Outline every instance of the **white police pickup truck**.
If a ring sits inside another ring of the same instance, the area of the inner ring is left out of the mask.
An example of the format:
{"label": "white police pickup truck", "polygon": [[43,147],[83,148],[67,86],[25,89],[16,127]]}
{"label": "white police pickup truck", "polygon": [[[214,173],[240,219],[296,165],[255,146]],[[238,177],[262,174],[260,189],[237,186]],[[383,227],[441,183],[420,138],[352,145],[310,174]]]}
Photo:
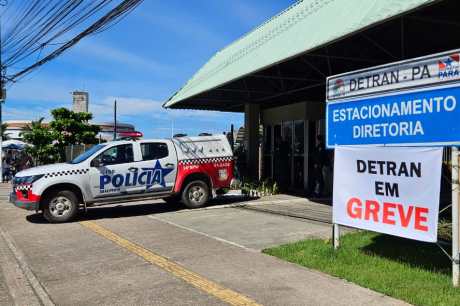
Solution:
{"label": "white police pickup truck", "polygon": [[96,145],[70,162],[36,167],[17,173],[13,180],[13,191],[10,196],[10,201],[18,207],[28,210],[41,211],[47,220],[54,223],[71,221],[75,217],[80,209],[99,205],[138,200],[148,198],[163,198],[167,202],[175,200],[181,201],[189,208],[203,207],[214,194],[213,190],[229,187],[233,178],[233,170],[234,162],[231,148],[226,137],[222,135],[182,137],[164,140],[115,141]]}

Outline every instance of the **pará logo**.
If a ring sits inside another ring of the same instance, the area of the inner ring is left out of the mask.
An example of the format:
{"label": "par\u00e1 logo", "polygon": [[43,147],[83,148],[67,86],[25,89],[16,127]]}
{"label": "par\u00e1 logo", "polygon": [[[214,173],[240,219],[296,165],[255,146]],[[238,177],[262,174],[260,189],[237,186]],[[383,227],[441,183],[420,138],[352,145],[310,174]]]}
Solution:
{"label": "par\u00e1 logo", "polygon": [[339,80],[336,80],[333,86],[334,86],[333,88],[334,96],[341,96],[345,94],[345,85],[343,80],[341,79],[337,79]]}
{"label": "par\u00e1 logo", "polygon": [[456,53],[458,54],[453,54],[447,57],[446,59],[438,61],[438,66],[439,70],[438,75],[440,79],[455,78],[460,76],[460,54]]}

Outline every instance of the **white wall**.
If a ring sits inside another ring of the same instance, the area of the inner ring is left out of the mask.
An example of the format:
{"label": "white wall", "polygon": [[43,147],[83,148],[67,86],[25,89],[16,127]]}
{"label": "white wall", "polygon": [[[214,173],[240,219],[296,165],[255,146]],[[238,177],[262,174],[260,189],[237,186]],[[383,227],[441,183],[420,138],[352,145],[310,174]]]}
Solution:
{"label": "white wall", "polygon": [[304,101],[303,103],[299,103],[278,107],[267,109],[262,112],[262,119],[264,124],[270,124],[268,125],[280,123],[283,121],[294,120],[306,120],[306,104]]}

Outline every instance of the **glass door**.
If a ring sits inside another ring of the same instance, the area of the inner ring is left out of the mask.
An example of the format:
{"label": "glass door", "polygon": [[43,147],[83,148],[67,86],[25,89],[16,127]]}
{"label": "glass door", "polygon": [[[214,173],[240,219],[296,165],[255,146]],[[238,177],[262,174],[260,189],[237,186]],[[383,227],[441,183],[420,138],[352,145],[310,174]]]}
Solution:
{"label": "glass door", "polygon": [[282,171],[281,175],[280,184],[281,188],[285,190],[291,188],[293,180],[293,146],[293,121],[286,121],[282,123],[282,143],[281,145],[282,149],[280,155],[281,157],[280,162],[282,166]]}
{"label": "glass door", "polygon": [[305,124],[303,120],[299,120],[294,122],[293,148],[293,166],[292,170],[293,174],[293,179],[291,185],[295,190],[304,190],[304,164],[305,158],[304,160],[305,137]]}
{"label": "glass door", "polygon": [[263,146],[264,151],[263,170],[263,177],[264,179],[273,177],[273,170],[272,172],[273,167],[272,162],[273,164],[273,139],[272,126],[265,126],[264,137],[264,148]]}
{"label": "glass door", "polygon": [[281,157],[280,155],[282,150],[281,147],[282,141],[281,124],[277,124],[273,126],[273,143],[272,158],[273,156],[272,163],[272,177],[275,182],[279,185],[282,169],[281,162],[280,164]]}
{"label": "glass door", "polygon": [[266,126],[264,136],[264,177],[273,179],[279,186],[282,191],[290,190],[300,191],[304,191],[304,184],[305,128],[305,122],[301,120],[296,121],[287,121],[271,126]]}

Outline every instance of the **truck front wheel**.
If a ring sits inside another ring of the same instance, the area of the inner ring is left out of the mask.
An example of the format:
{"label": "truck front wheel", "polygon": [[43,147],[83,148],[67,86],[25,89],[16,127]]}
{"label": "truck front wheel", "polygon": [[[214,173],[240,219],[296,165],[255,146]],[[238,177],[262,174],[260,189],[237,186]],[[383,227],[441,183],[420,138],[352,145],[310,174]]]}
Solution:
{"label": "truck front wheel", "polygon": [[51,192],[44,200],[43,211],[44,218],[51,223],[60,223],[67,222],[75,218],[78,212],[78,208],[79,204],[76,195],[71,191],[64,190],[60,191]]}
{"label": "truck front wheel", "polygon": [[209,198],[209,187],[205,182],[197,180],[198,181],[193,181],[187,184],[182,194],[182,202],[189,208],[199,208],[204,206],[207,202]]}

